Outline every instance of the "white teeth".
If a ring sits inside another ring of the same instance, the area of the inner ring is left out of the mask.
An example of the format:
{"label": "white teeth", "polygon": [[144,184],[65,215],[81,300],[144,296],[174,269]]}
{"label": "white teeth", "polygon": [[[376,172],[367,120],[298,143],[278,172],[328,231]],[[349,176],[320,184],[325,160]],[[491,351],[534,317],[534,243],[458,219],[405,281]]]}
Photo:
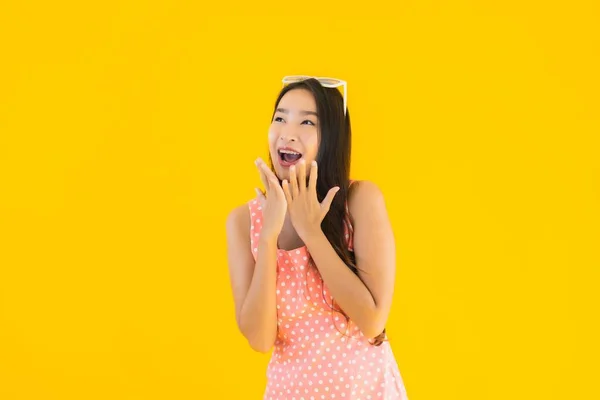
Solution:
{"label": "white teeth", "polygon": [[294,151],[282,149],[278,151],[281,153],[282,153],[294,155],[299,155],[300,153]]}

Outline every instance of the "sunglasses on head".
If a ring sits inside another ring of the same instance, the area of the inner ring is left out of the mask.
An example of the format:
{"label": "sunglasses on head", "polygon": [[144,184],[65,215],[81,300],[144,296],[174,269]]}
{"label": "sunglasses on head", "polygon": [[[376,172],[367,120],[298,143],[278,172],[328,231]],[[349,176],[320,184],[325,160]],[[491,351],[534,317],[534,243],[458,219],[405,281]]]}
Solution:
{"label": "sunglasses on head", "polygon": [[323,77],[316,77],[301,75],[294,75],[292,76],[285,76],[282,81],[284,86],[291,83],[298,82],[308,79],[312,78],[317,80],[324,87],[332,88],[336,88],[342,86],[344,92],[343,96],[344,106],[344,115],[346,115],[347,101],[347,82],[343,80],[335,78]]}

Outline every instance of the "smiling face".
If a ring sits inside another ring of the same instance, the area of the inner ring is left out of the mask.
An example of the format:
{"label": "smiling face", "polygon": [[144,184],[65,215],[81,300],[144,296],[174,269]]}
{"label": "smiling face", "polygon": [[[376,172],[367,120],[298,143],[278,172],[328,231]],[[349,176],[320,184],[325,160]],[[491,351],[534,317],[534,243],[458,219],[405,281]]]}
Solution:
{"label": "smiling face", "polygon": [[275,171],[280,180],[289,179],[289,167],[297,163],[302,159],[306,162],[308,175],[310,163],[316,159],[319,145],[319,125],[315,100],[310,91],[303,89],[292,89],[281,98],[269,129],[269,148]]}

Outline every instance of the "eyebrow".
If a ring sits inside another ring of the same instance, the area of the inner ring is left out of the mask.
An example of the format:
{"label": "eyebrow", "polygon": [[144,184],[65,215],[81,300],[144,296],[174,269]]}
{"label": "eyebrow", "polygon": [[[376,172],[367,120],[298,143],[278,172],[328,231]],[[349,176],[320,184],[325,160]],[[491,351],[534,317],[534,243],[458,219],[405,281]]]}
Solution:
{"label": "eyebrow", "polygon": [[[305,115],[312,115],[317,116],[317,113],[313,111],[308,111],[302,110],[301,109],[300,114]],[[286,114],[290,111],[287,109],[281,108],[277,108],[276,112],[281,112]]]}

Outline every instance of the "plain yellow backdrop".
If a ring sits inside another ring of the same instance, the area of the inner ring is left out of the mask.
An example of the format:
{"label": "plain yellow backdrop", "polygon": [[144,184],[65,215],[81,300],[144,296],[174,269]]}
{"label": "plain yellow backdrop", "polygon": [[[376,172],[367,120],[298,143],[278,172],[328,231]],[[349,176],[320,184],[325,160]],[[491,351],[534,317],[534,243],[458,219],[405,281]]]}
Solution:
{"label": "plain yellow backdrop", "polygon": [[396,237],[398,254],[396,292],[387,330],[411,400],[552,399],[599,399],[598,378],[598,269],[600,265],[600,79],[600,13],[597,1],[548,2],[511,0],[500,4],[461,0],[350,4],[344,1],[199,4],[179,1],[149,2],[3,2],[0,6],[0,319],[0,400],[182,399],[260,399],[269,355],[254,353],[236,330],[225,253],[225,217],[232,208],[250,199],[259,180],[253,162],[257,156],[266,157],[266,136],[276,95],[285,74],[308,74],[346,78],[354,136],[352,178],[376,181],[385,194]]}

